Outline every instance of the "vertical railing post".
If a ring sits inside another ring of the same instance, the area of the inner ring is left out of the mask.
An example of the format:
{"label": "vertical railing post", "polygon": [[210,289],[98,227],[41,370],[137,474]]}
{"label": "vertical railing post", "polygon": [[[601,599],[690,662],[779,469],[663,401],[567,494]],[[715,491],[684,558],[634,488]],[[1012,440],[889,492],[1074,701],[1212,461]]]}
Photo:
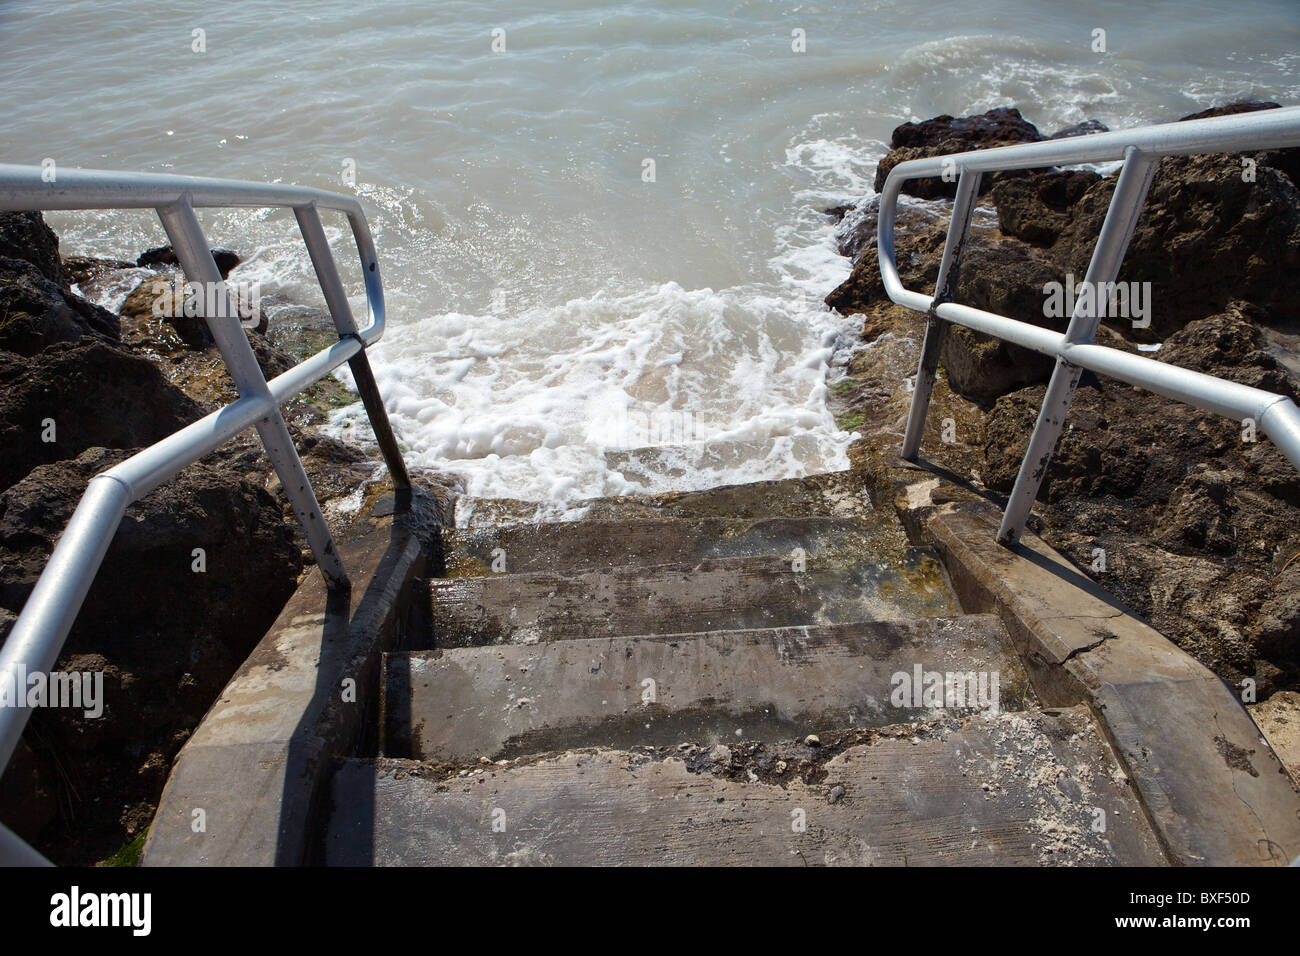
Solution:
{"label": "vertical railing post", "polygon": [[[357,328],[316,208],[311,205],[295,207],[294,212],[335,325],[340,337],[357,337]],[[349,361],[349,367],[372,426],[376,439],[397,491],[409,491],[411,485],[405,464],[364,349]]]}
{"label": "vertical railing post", "polygon": [[922,441],[927,414],[947,324],[934,313],[935,306],[952,298],[959,280],[960,263],[974,210],[982,173],[961,170],[948,231],[927,324],[901,452],[903,460],[915,461]]}
{"label": "vertical railing post", "polygon": [[[197,303],[241,397],[270,394],[266,381],[239,320],[239,314],[222,279],[187,194],[178,202],[158,208],[157,212],[187,278],[201,290]],[[278,407],[272,402],[272,412],[255,426],[311,547],[318,566],[330,589],[347,588],[348,578],[313,490]],[[209,289],[226,315],[208,316]]]}
{"label": "vertical railing post", "polygon": [[[1098,286],[1115,280],[1139,217],[1159,159],[1130,147],[1125,150],[1123,165],[1084,280],[1088,292],[1072,311],[1063,347],[1092,341],[1101,318]],[[997,536],[999,544],[1010,547],[1019,539],[1049,464],[1083,370],[1058,356],[1037,420],[1006,507]]]}

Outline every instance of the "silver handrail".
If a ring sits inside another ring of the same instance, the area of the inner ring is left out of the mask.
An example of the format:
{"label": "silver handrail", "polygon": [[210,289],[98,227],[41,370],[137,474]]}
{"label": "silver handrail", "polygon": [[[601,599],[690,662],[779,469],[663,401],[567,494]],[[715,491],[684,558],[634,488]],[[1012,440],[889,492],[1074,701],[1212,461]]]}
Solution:
{"label": "silver handrail", "polygon": [[[397,491],[409,494],[410,480],[364,349],[384,334],[384,301],[377,256],[364,212],[356,198],[301,187],[165,175],[72,169],[56,171],[51,182],[42,168],[0,164],[0,211],[152,208],[157,212],[188,281],[215,291],[195,299],[241,397],[93,478],[0,651],[0,685],[17,687],[18,675],[51,670],[128,506],[249,426],[256,428],[306,534],[317,564],[331,589],[348,588],[348,577],[281,414],[279,406],[347,361]],[[340,340],[267,383],[239,321],[227,318],[238,314],[195,215],[195,207],[292,208]],[[320,208],[346,213],[360,258],[367,300],[368,326],[358,329],[319,217]],[[9,763],[31,711],[25,707],[0,707],[0,772]],[[40,859],[36,851],[20,852],[18,838],[5,829],[0,835],[0,862],[25,863]],[[216,304],[215,315],[206,315],[209,304]]]}
{"label": "silver handrail", "polygon": [[[1083,370],[1090,370],[1239,421],[1251,420],[1300,469],[1300,411],[1290,398],[1092,343],[1101,318],[1096,296],[1084,296],[1076,304],[1064,334],[951,301],[981,176],[984,172],[1123,160],[1123,165],[1084,280],[1092,289],[1115,280],[1161,156],[1300,146],[1300,107],[1289,107],[904,161],[891,170],[881,195],[878,226],[878,260],[885,291],[894,303],[927,314],[928,321],[900,457],[913,462],[919,450],[946,325],[950,322],[1056,358],[1056,364],[997,535],[999,543],[1012,547],[1021,534],[1058,439]],[[897,201],[904,180],[947,175],[959,173],[954,206],[934,294],[929,296],[903,287],[895,261],[894,234]]]}

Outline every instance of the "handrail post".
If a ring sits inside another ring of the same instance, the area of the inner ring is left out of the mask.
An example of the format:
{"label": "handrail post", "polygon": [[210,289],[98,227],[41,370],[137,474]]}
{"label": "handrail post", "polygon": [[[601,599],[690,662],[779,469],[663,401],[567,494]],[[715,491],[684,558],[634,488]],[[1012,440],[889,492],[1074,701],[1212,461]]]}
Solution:
{"label": "handrail post", "polygon": [[[178,202],[158,208],[157,212],[187,278],[204,292],[197,297],[200,312],[207,324],[241,397],[254,395],[271,397],[267,384],[212,255],[188,196]],[[307,538],[322,574],[331,590],[348,588],[348,578],[328,527],[278,406],[272,401],[270,413],[255,426]],[[219,309],[224,307],[226,315],[207,316],[208,289],[214,290]]]}
{"label": "handrail post", "polygon": [[961,259],[972,219],[982,173],[963,169],[960,174],[950,222],[932,302],[927,315],[927,324],[900,457],[908,461],[915,461],[923,436],[927,413],[947,325],[934,311],[937,305],[952,298],[958,283]]}
{"label": "handrail post", "polygon": [[[1124,162],[1084,280],[1091,293],[1074,306],[1061,349],[1092,341],[1102,316],[1097,291],[1099,284],[1113,282],[1117,276],[1160,158],[1129,147],[1124,152]],[[1083,370],[1058,354],[1055,366],[998,531],[997,542],[1008,547],[1014,546],[1021,534],[1050,462]]]}
{"label": "handrail post", "polygon": [[[360,337],[316,208],[314,204],[293,209],[332,317],[340,337]],[[364,348],[364,342],[362,350],[349,360],[349,368],[370,421],[378,445],[386,463],[396,491],[409,492],[411,485],[406,467]]]}

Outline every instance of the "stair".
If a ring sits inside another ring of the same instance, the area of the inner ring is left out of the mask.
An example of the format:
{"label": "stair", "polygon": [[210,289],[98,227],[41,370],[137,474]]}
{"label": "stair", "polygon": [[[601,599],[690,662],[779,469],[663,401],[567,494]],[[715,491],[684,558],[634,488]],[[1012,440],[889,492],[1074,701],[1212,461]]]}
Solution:
{"label": "stair", "polygon": [[[871,865],[1155,865],[1163,861],[1133,796],[1115,775],[1091,769],[1110,766],[1108,755],[1086,712],[1072,709],[837,733],[815,746],[794,742],[740,746],[572,750],[456,771],[410,760],[347,760],[334,777],[331,798],[335,808],[322,853],[330,865],[787,865],[838,864]],[[1094,806],[1107,810],[1104,833],[1092,828]]]}
{"label": "stair", "polygon": [[388,655],[385,665],[385,752],[444,762],[473,762],[483,755],[493,760],[576,746],[669,746],[685,741],[715,744],[745,739],[779,740],[851,727],[875,726],[940,716],[941,709],[890,705],[891,675],[913,660],[934,671],[999,672],[999,708],[1017,708],[1028,693],[1023,672],[996,616],[968,617],[568,640],[538,645],[513,645]]}
{"label": "stair", "polygon": [[646,486],[657,481],[678,481],[689,478],[697,482],[711,474],[718,475],[731,471],[744,463],[771,460],[780,462],[786,468],[792,460],[806,467],[815,467],[820,461],[817,439],[808,433],[783,438],[759,440],[715,440],[651,446],[628,450],[610,451],[605,454],[607,467],[620,473],[625,480]]}
{"label": "stair", "polygon": [[[882,514],[842,475],[706,490],[588,502],[586,520],[448,529],[442,535],[446,576],[420,581],[406,645],[382,658],[378,757],[341,761],[331,783],[320,857],[329,864],[636,863],[1018,863],[1149,864],[1162,858],[1111,752],[1085,709],[1041,710],[1000,619],[961,613],[932,552],[910,546],[891,513]],[[1093,807],[1105,808],[1105,830],[1093,828]],[[933,678],[948,690],[927,696],[920,691]]]}

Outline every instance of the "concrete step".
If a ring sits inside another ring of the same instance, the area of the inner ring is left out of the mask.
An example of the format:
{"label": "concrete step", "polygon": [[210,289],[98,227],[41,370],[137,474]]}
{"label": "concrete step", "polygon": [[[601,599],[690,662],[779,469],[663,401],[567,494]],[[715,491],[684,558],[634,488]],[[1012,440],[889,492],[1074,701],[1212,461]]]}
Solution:
{"label": "concrete step", "polygon": [[[876,512],[861,476],[846,472],[817,474],[804,477],[719,486],[703,490],[597,498],[578,503],[586,518],[697,517],[760,518],[767,517],[842,517],[867,516]],[[892,509],[886,505],[876,517],[881,524],[898,524]]]}
{"label": "concrete step", "polygon": [[[667,746],[685,742],[717,744],[802,737],[840,728],[878,726],[933,717],[964,702],[969,708],[1022,709],[1030,693],[1019,661],[997,616],[981,615],[825,626],[569,640],[539,644],[465,648],[384,655],[384,754],[461,763],[579,747]],[[913,681],[916,667],[927,673],[973,675],[982,693],[955,677],[960,699],[893,697],[898,673]]]}
{"label": "concrete step", "polygon": [[499,528],[442,530],[447,577],[481,577],[499,573],[564,572],[683,563],[696,564],[707,559],[755,556],[793,558],[800,551],[814,562],[844,564],[854,560],[883,562],[933,557],[933,552],[911,548],[893,538],[873,515],[844,518],[820,517],[779,517],[736,519],[713,517],[619,519],[517,524]]}
{"label": "concrete step", "polygon": [[424,647],[441,648],[585,638],[844,623],[858,621],[946,616],[959,613],[936,563],[926,557],[907,567],[863,562],[845,567],[808,560],[804,570],[795,570],[792,561],[774,557],[745,557],[649,567],[620,567],[570,574],[542,572],[428,581],[429,638]]}
{"label": "concrete step", "polygon": [[[488,499],[462,496],[458,499],[457,528],[485,529],[543,521],[585,519],[625,520],[639,518],[694,518],[841,517],[868,516],[876,513],[862,478],[847,471],[715,487],[707,490],[598,497],[577,502],[560,517],[538,503],[507,499]],[[898,525],[892,508],[885,506],[877,516],[878,523]]]}
{"label": "concrete step", "polygon": [[1036,711],[826,734],[818,747],[795,741],[779,744],[575,751],[470,769],[405,760],[348,760],[338,769],[329,788],[329,823],[321,853],[332,865],[650,865],[995,864],[1152,865],[1165,862],[1124,779],[1084,708]]}
{"label": "concrete step", "polygon": [[773,462],[793,471],[817,468],[821,462],[818,440],[810,433],[773,439],[753,440],[701,441],[649,446],[626,450],[607,451],[605,455],[607,466],[621,475],[626,480],[648,488],[654,482],[691,480],[696,487],[707,483],[711,475],[716,479],[746,463]]}

